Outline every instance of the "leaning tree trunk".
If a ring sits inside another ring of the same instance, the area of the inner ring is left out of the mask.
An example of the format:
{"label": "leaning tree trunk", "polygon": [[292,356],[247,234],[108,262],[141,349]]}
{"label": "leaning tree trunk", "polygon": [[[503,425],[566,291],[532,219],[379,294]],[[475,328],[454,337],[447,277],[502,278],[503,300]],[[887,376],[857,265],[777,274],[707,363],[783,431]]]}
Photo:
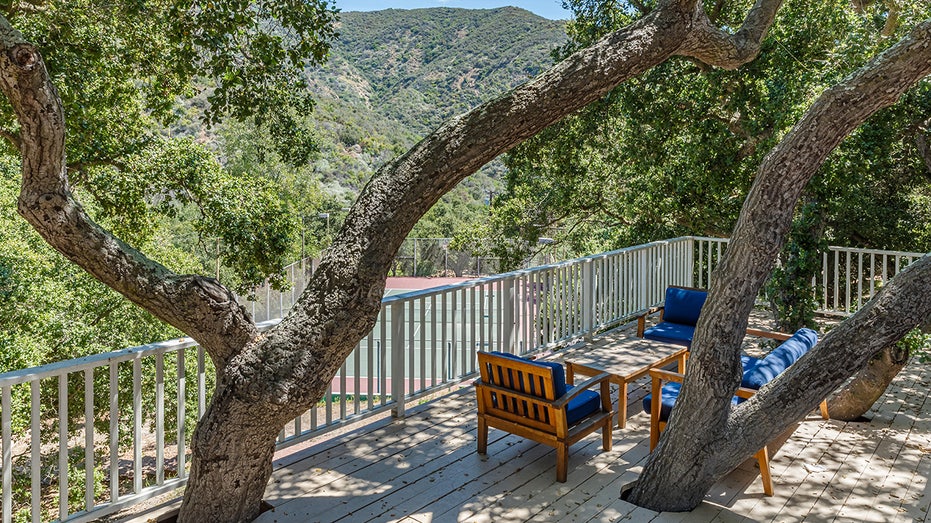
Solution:
{"label": "leaning tree trunk", "polygon": [[679,397],[659,446],[651,455],[628,500],[657,511],[688,511],[699,505],[712,485],[760,449],[760,443],[769,441],[801,418],[865,363],[867,358],[888,344],[895,342],[931,314],[931,283],[925,279],[931,263],[927,257],[901,276],[898,286],[890,284],[853,317],[829,333],[822,342],[744,404],[731,408],[731,400],[742,379],[739,350],[750,311],[791,226],[793,211],[807,182],[841,140],[875,112],[894,103],[910,86],[931,73],[931,19],[914,28],[908,36],[836,86],[824,92],[789,133],[765,158],[744,204],[726,253],[713,275],[709,294],[697,326],[689,365]]}
{"label": "leaning tree trunk", "polygon": [[909,355],[907,350],[892,345],[884,348],[870,359],[865,367],[854,376],[852,380],[832,397],[828,400],[828,411],[832,419],[843,421],[858,421],[882,395],[892,381],[907,364]]}

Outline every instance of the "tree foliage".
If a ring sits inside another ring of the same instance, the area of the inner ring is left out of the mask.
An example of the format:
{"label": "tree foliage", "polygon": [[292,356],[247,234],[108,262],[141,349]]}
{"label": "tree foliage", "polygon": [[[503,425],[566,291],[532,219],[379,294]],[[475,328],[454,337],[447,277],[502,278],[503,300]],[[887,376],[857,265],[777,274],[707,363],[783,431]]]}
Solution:
{"label": "tree foliage", "polygon": [[[66,3],[16,2],[0,8],[13,25],[44,51],[50,74],[61,93],[69,132],[66,152],[71,184],[94,203],[96,219],[109,221],[116,233],[138,247],[153,234],[153,223],[165,218],[194,218],[197,232],[209,232],[202,241],[212,244],[218,236],[225,249],[224,261],[239,284],[251,285],[275,274],[288,258],[296,224],[261,171],[230,175],[219,166],[214,153],[193,139],[179,140],[166,131],[186,116],[177,103],[181,97],[199,101],[201,125],[215,126],[228,117],[250,120],[273,139],[262,141],[263,153],[276,154],[290,163],[305,163],[316,148],[305,117],[312,105],[304,68],[323,63],[335,32],[335,12],[325,0],[300,1],[272,0],[257,2],[178,2],[169,0],[106,3],[84,0]],[[0,131],[15,152],[20,129],[8,103],[0,107],[4,123]],[[181,212],[186,204],[195,205],[197,213]],[[258,248],[256,240],[267,242]]]}
{"label": "tree foliage", "polygon": [[[692,58],[675,58],[620,86],[601,100],[526,142],[508,156],[507,191],[500,197],[487,232],[498,252],[513,262],[520,259],[540,236],[554,236],[580,252],[609,249],[682,234],[725,236],[730,232],[761,159],[790,128],[814,98],[868,60],[915,23],[931,14],[926,2],[895,2],[897,23],[888,23],[891,14],[883,2],[869,2],[855,10],[847,0],[824,2],[790,2],[782,7],[757,59],[736,70],[717,69]],[[920,82],[899,104],[880,113],[845,141],[824,165],[809,191],[808,204],[812,209],[798,226],[819,228],[831,242],[890,249],[921,250],[931,249],[931,238],[926,231],[931,174],[921,149],[931,111],[928,81]],[[564,3],[577,15],[568,25],[569,42],[555,54],[558,58],[644,16],[655,3],[572,0]],[[736,28],[752,1],[716,2],[707,7],[717,24]]]}

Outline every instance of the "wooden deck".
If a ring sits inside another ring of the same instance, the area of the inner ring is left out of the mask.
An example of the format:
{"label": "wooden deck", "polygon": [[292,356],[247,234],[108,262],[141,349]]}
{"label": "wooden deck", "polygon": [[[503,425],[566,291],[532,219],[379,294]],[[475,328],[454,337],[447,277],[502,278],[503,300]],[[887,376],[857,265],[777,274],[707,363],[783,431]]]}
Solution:
{"label": "wooden deck", "polygon": [[613,451],[601,452],[600,435],[595,433],[571,448],[568,483],[555,483],[555,450],[491,428],[487,457],[476,454],[475,397],[470,386],[410,410],[405,420],[386,419],[314,446],[284,459],[269,485],[265,498],[275,507],[256,520],[260,522],[384,522],[425,523],[455,521],[484,522],[551,521],[555,522],[624,521],[680,522],[699,521],[927,521],[931,495],[927,480],[931,472],[931,402],[926,403],[931,384],[931,365],[912,364],[903,371],[871,413],[871,423],[845,423],[821,420],[816,412],[800,423],[776,450],[771,447],[775,497],[764,497],[755,462],[751,459],[715,486],[701,506],[691,513],[654,513],[617,499],[621,486],[637,478],[648,452],[649,420],[640,407],[647,380],[641,380],[630,389],[630,418],[625,430],[615,430]]}

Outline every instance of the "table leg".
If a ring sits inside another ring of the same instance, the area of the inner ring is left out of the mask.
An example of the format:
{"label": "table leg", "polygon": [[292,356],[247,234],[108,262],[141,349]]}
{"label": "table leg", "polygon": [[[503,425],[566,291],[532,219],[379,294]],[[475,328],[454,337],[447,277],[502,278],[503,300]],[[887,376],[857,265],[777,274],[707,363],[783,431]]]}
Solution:
{"label": "table leg", "polygon": [[628,385],[626,381],[623,381],[619,386],[620,388],[618,402],[618,427],[621,429],[626,428],[628,391]]}

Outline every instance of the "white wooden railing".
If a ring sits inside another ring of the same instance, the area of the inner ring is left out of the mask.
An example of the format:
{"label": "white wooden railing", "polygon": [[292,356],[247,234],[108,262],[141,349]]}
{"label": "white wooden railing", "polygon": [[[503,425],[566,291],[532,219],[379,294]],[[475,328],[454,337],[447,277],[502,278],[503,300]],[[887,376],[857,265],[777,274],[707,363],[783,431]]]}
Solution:
{"label": "white wooden railing", "polygon": [[[830,246],[822,254],[822,266],[819,274],[812,278],[811,284],[817,307],[816,312],[824,315],[849,316],[855,312],[878,292],[881,287],[908,265],[926,255],[922,253],[895,251]],[[693,237],[697,254],[695,283],[697,287],[705,288],[710,278],[711,273],[727,246],[728,239],[703,238]]]}
{"label": "white wooden railing", "polygon": [[[683,237],[442,287],[385,298],[375,326],[344,362],[320,404],[289,423],[278,438],[281,449],[364,417],[391,410],[395,416],[403,416],[405,403],[441,390],[475,374],[477,350],[504,350],[521,354],[592,337],[662,300],[666,285],[706,286],[726,246],[726,239]],[[2,523],[24,519],[34,521],[89,521],[185,484],[192,426],[203,412],[213,389],[214,374],[204,351],[189,339],[179,339],[2,374]],[[832,248],[825,256],[824,292],[817,291],[824,304],[849,311],[874,292],[879,276],[885,281],[920,254]],[[265,300],[284,313],[300,293],[297,289]],[[306,263],[288,268],[293,281],[302,282],[309,273]],[[273,327],[277,320],[259,324],[263,330]]]}
{"label": "white wooden railing", "polygon": [[845,315],[852,314],[876,294],[881,286],[910,264],[926,254],[920,253],[851,248],[832,246],[822,256],[822,268],[820,279],[816,277],[813,285],[816,289],[816,298],[819,304],[819,312],[828,314]]}

